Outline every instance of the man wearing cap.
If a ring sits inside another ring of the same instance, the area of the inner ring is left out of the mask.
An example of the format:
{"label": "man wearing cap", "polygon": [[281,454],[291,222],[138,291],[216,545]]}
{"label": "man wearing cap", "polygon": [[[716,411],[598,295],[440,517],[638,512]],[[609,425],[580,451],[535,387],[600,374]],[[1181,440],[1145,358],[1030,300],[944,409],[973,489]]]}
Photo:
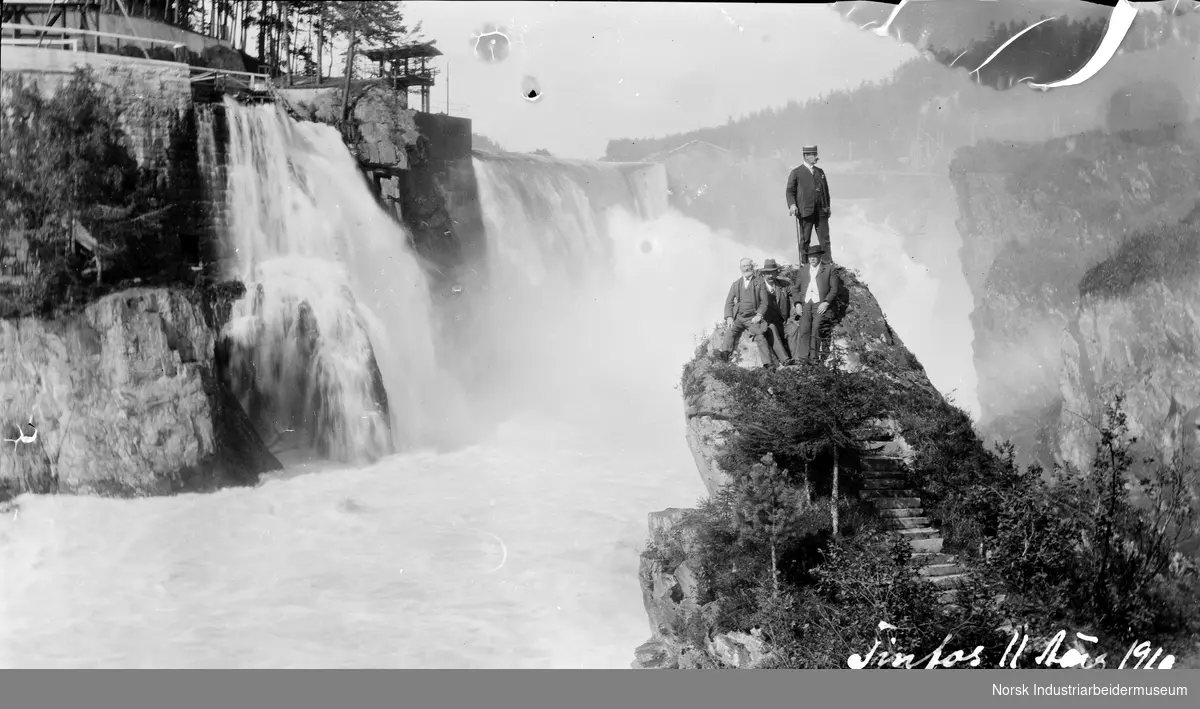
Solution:
{"label": "man wearing cap", "polygon": [[831,203],[828,183],[824,172],[816,164],[819,160],[816,145],[807,145],[802,147],[804,162],[792,170],[787,183],[786,194],[790,214],[798,220],[798,228],[800,239],[799,251],[802,261],[809,251],[809,246],[813,228],[816,227],[819,243],[826,249],[822,261],[831,262],[832,257],[829,240],[829,227],[828,220],[831,214]]}
{"label": "man wearing cap", "polygon": [[820,340],[819,332],[821,321],[838,296],[840,280],[832,263],[822,263],[823,248],[819,245],[809,250],[807,267],[801,265],[795,282],[790,288],[793,315],[785,327],[794,362],[814,362],[818,360]]}
{"label": "man wearing cap", "polygon": [[772,297],[763,280],[756,275],[753,263],[749,258],[743,258],[740,263],[741,276],[732,283],[726,299],[724,310],[725,328],[720,350],[714,353],[718,359],[728,360],[742,333],[748,330],[756,342],[763,365],[768,367],[771,362],[771,347],[766,338],[768,324],[765,319],[772,302]]}

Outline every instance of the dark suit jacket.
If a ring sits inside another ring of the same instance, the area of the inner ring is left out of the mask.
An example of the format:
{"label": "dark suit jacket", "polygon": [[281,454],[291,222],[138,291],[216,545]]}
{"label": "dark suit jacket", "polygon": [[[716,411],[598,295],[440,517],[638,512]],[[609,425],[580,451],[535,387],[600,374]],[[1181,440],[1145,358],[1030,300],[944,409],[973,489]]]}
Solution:
{"label": "dark suit jacket", "polygon": [[[816,274],[818,294],[821,301],[833,305],[837,298],[840,287],[840,279],[834,266],[828,263],[821,263]],[[803,303],[810,281],[810,268],[805,264],[800,270],[795,279],[795,283],[789,288],[793,305],[799,305]]]}
{"label": "dark suit jacket", "polygon": [[786,194],[789,210],[793,205],[797,207],[797,215],[802,218],[808,218],[818,213],[822,216],[829,216],[831,212],[831,203],[828,183],[824,171],[814,165],[811,172],[805,164],[792,169],[787,183]]}
{"label": "dark suit jacket", "polygon": [[[789,284],[779,282],[777,279],[775,286],[775,292],[773,297],[770,297],[770,291],[767,291],[770,302],[767,311],[764,316],[765,321],[772,323],[782,323],[789,316],[791,309],[791,298],[789,290]],[[766,290],[766,285],[764,280],[763,288]]]}
{"label": "dark suit jacket", "polygon": [[743,278],[739,277],[732,284],[726,299],[723,318],[736,317],[738,310],[738,304],[743,293],[754,299],[755,309],[758,314],[765,317],[770,303],[770,297],[764,283],[757,275],[752,280],[748,290],[743,290]]}

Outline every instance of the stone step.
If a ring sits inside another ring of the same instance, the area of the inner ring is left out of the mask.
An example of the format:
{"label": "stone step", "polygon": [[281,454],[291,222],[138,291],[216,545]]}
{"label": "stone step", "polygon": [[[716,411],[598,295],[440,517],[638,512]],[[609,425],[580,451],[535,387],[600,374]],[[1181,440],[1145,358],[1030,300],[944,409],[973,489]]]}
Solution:
{"label": "stone step", "polygon": [[863,471],[894,471],[899,472],[907,470],[906,462],[902,458],[890,456],[869,455],[861,457],[860,462]]}
{"label": "stone step", "polygon": [[908,482],[902,478],[874,478],[872,479],[866,479],[862,481],[862,488],[867,490],[890,489],[904,489]]}
{"label": "stone step", "polygon": [[857,472],[857,476],[862,480],[888,479],[897,480],[907,480],[909,476],[905,471],[873,471],[861,470]]}
{"label": "stone step", "polygon": [[927,565],[921,568],[919,572],[922,576],[931,577],[949,576],[962,573],[964,569],[955,563],[940,563]]}
{"label": "stone step", "polygon": [[938,598],[939,603],[946,605],[950,605],[957,599],[958,593],[958,589],[951,589],[943,592]]}
{"label": "stone step", "polygon": [[879,516],[886,519],[899,518],[911,518],[921,516],[924,512],[923,508],[917,507],[889,507],[891,508],[877,509]]}
{"label": "stone step", "polygon": [[927,517],[897,517],[883,521],[886,527],[893,530],[902,531],[917,529],[933,529],[929,526],[931,520]]}
{"label": "stone step", "polygon": [[930,527],[918,527],[916,528],[908,528],[895,531],[901,535],[908,539],[926,539],[939,537],[940,533],[937,529]]}
{"label": "stone step", "polygon": [[927,553],[936,554],[942,551],[944,540],[938,536],[931,538],[909,538],[909,544],[915,553]]}
{"label": "stone step", "polygon": [[877,498],[873,500],[873,503],[880,512],[887,509],[896,509],[911,508],[920,509],[921,501],[920,497],[893,497],[891,498]]}
{"label": "stone step", "polygon": [[860,491],[860,497],[865,499],[884,498],[914,498],[920,495],[920,491],[912,489],[905,489],[883,488],[875,489],[873,488]]}
{"label": "stone step", "polygon": [[923,566],[947,564],[956,560],[953,555],[944,553],[914,552],[912,557],[915,564]]}
{"label": "stone step", "polygon": [[963,573],[952,574],[939,576],[933,576],[928,579],[935,587],[945,590],[956,589],[964,585],[968,578],[968,574]]}

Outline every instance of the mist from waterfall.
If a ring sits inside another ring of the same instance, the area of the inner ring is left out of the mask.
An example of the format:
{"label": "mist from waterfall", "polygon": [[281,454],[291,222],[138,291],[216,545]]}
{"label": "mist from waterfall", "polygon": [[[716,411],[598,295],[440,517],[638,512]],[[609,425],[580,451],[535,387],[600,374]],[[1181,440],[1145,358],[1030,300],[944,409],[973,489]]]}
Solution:
{"label": "mist from waterfall", "polygon": [[[226,489],[214,494],[123,500],[64,496],[22,499],[20,518],[0,517],[0,602],[10,622],[0,625],[0,664],[45,667],[239,667],[624,668],[650,632],[638,582],[638,554],[646,541],[648,511],[692,505],[705,493],[686,443],[677,382],[701,332],[720,318],[722,296],[742,256],[765,257],[676,214],[644,212],[642,206],[666,201],[651,191],[656,170],[596,164],[582,188],[567,174],[580,166],[547,165],[548,178],[522,188],[520,172],[493,170],[481,159],[476,165],[489,242],[496,250],[538,255],[543,269],[523,271],[524,256],[501,263],[496,280],[461,295],[474,312],[466,347],[487,353],[469,401],[497,423],[457,447],[399,453],[365,465],[327,465],[319,472],[298,475],[296,465],[253,488]],[[244,188],[229,215],[250,250],[236,252],[252,288],[239,308],[242,335],[289,357],[284,333],[315,319],[322,335],[339,326],[367,333],[380,362],[389,405],[400,411],[415,380],[388,381],[406,356],[420,366],[430,346],[371,298],[379,269],[364,268],[351,247],[352,233],[381,264],[401,232],[363,209],[374,204],[348,192],[367,189],[347,169],[335,137],[318,126],[294,126],[264,107],[236,107],[233,130],[260,131],[258,138],[233,138],[254,150],[229,158],[231,193]],[[365,370],[361,339],[329,344],[328,357],[343,356],[347,370]],[[552,206],[560,222],[552,231],[541,225]],[[307,337],[292,337],[291,349],[309,348]],[[439,363],[461,354],[435,348]],[[336,234],[336,253],[317,242]],[[372,227],[351,231],[364,214]],[[307,300],[316,316],[299,313]],[[410,341],[417,357],[401,351]]]}

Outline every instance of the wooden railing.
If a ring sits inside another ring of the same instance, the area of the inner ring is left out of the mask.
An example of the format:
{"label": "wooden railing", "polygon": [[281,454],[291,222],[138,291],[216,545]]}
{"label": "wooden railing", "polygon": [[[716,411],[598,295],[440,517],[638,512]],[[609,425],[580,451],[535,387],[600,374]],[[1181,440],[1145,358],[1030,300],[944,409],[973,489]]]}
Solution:
{"label": "wooden railing", "polygon": [[[99,31],[46,25],[34,25],[15,23],[1,23],[0,28],[0,45],[34,45],[40,47],[46,44],[61,44],[69,39],[75,42],[72,51],[99,52],[99,38],[115,39],[115,49],[119,52],[122,42],[139,49],[148,60],[150,56],[140,44],[171,46],[179,62],[180,50],[186,49],[186,45],[176,41]],[[28,33],[38,35],[35,37],[17,37],[17,33],[22,34]],[[95,38],[94,47],[89,45],[85,38]]]}

